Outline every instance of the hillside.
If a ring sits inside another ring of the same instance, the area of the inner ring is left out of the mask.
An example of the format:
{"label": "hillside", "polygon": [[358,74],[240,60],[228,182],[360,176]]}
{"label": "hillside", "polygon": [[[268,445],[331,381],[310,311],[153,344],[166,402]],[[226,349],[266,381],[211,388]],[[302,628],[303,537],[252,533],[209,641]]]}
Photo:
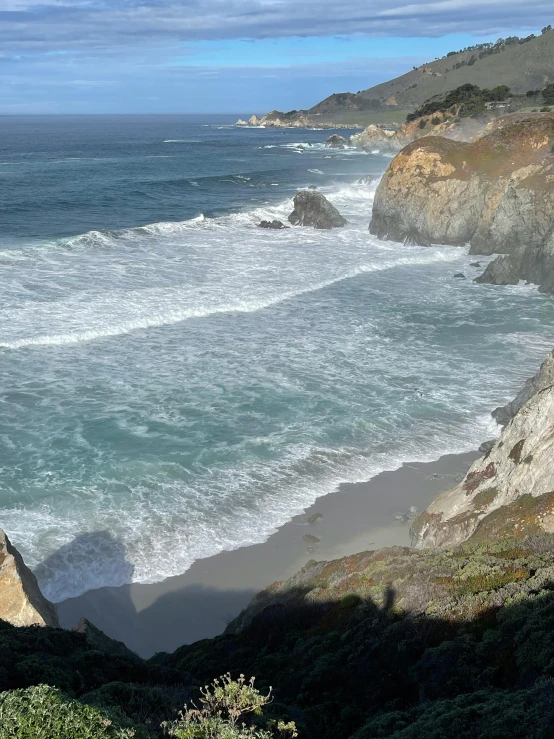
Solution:
{"label": "hillside", "polygon": [[542,88],[554,79],[554,30],[550,30],[537,37],[513,43],[507,38],[504,43],[488,49],[475,49],[452,54],[414,69],[392,80],[356,93],[337,93],[320,102],[307,112],[311,115],[320,115],[327,118],[346,111],[361,112],[382,108],[389,111],[395,107],[401,110],[416,108],[428,99],[468,83],[484,88],[506,85],[515,93],[522,94],[528,91]]}

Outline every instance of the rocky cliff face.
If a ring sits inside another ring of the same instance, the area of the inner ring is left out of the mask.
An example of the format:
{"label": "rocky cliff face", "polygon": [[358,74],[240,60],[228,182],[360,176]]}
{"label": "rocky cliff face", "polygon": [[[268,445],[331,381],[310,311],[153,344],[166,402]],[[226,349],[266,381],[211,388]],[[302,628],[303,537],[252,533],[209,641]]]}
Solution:
{"label": "rocky cliff face", "polygon": [[480,540],[502,536],[522,536],[543,532],[554,533],[554,396],[553,373],[554,355],[550,353],[538,374],[528,382],[512,403],[497,410],[506,422],[510,413],[515,413],[491,449],[471,467],[461,484],[439,496],[415,522],[413,527],[416,547],[439,546],[451,546],[471,538]]}
{"label": "rocky cliff face", "polygon": [[478,281],[512,285],[522,278],[541,286],[542,290],[553,292],[554,285],[554,114],[538,114],[522,118],[508,116],[502,121],[495,121],[486,131],[484,136],[473,143],[458,142],[440,137],[425,137],[407,146],[393,159],[376,192],[370,231],[378,237],[426,245],[436,243],[460,245],[471,243],[471,253],[489,255],[495,253],[504,255],[489,265]]}
{"label": "rocky cliff face", "polygon": [[32,625],[51,626],[59,626],[57,613],[53,604],[46,600],[40,591],[35,576],[24,563],[20,554],[10,542],[6,534],[0,528],[0,620],[6,621],[16,626],[28,626]]}

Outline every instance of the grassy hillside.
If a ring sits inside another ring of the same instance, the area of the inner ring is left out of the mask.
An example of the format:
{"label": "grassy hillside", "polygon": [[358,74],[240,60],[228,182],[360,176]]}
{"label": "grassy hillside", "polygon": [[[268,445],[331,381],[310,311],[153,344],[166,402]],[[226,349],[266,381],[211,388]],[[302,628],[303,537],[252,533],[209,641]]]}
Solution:
{"label": "grassy hillside", "polygon": [[309,113],[330,116],[341,110],[362,111],[382,105],[397,105],[399,109],[414,109],[431,97],[447,92],[467,83],[483,88],[490,88],[505,84],[515,93],[521,94],[531,90],[540,89],[554,80],[554,29],[525,41],[505,43],[491,49],[474,49],[452,54],[414,69],[399,77],[355,94],[335,94],[310,109]]}

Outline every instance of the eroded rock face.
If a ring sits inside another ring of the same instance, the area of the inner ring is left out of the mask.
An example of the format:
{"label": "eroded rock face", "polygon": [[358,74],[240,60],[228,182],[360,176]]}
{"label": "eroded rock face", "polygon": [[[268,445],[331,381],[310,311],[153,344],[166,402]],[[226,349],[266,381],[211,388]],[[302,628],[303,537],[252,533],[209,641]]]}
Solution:
{"label": "eroded rock face", "polygon": [[[549,385],[536,392],[519,409],[490,450],[472,466],[461,484],[439,496],[413,524],[416,547],[439,546],[453,546],[473,536],[484,538],[487,532],[495,531],[500,535],[522,536],[543,531],[554,533],[554,385]],[[543,380],[551,374],[554,357],[550,354],[539,374]],[[535,377],[525,387],[514,403],[518,403],[538,382]]]}
{"label": "eroded rock face", "polygon": [[32,625],[51,626],[59,626],[57,613],[54,605],[44,598],[39,588],[36,578],[29,568],[25,565],[20,554],[10,542],[6,534],[0,528],[0,618],[16,626],[28,626]]}
{"label": "eroded rock face", "polygon": [[337,134],[333,134],[326,140],[325,144],[326,148],[340,149],[344,149],[348,146],[347,142],[345,138]]}
{"label": "eroded rock face", "polygon": [[427,245],[437,243],[460,245],[470,243],[472,254],[501,254],[476,281],[496,284],[515,284],[521,278],[539,285],[543,291],[553,292],[554,285],[554,115],[544,114],[516,120],[509,117],[504,123],[497,121],[487,134],[471,144],[433,136],[421,139],[404,148],[392,161],[376,192],[370,231],[381,238]]}
{"label": "eroded rock face", "polygon": [[406,140],[400,136],[396,131],[382,129],[375,125],[370,125],[363,131],[350,137],[350,144],[365,151],[370,151],[377,150],[382,153],[394,153],[400,151],[411,139]]}
{"label": "eroded rock face", "polygon": [[311,226],[320,229],[329,229],[346,225],[347,221],[342,217],[338,211],[321,193],[314,191],[302,190],[297,193],[294,199],[294,209],[287,219],[294,225]]}
{"label": "eroded rock face", "polygon": [[541,390],[553,384],[554,384],[554,350],[547,355],[539,370],[533,377],[528,379],[513,401],[509,402],[507,405],[496,408],[492,413],[493,418],[501,425],[505,426],[528,400]]}

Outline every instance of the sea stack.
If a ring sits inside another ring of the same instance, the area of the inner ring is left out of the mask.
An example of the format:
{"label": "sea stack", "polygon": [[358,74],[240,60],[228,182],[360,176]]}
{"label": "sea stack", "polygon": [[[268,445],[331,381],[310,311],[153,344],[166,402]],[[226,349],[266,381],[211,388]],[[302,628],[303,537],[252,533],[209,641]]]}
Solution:
{"label": "sea stack", "polygon": [[55,606],[42,595],[35,576],[25,564],[20,554],[10,541],[5,533],[0,528],[0,619],[8,622],[15,626],[29,626],[34,625],[59,627],[59,622]]}
{"label": "sea stack", "polygon": [[294,209],[288,218],[289,222],[294,225],[311,226],[320,229],[330,229],[348,224],[338,211],[321,193],[311,190],[302,190],[296,193],[294,200]]}

